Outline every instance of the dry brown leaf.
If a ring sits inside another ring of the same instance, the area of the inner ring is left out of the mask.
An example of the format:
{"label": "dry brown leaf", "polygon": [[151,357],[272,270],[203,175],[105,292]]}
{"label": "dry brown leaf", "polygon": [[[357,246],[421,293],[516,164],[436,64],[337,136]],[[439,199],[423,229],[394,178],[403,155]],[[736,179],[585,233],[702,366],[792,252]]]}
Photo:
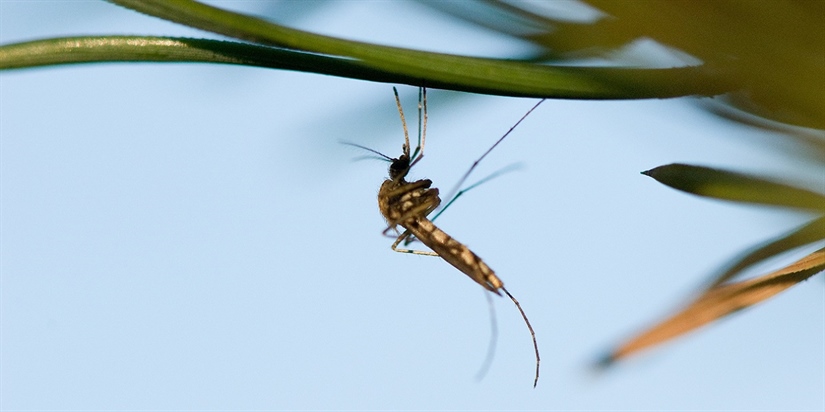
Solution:
{"label": "dry brown leaf", "polygon": [[680,312],[645,331],[616,348],[604,359],[600,362],[600,366],[605,367],[616,361],[646,348],[654,346],[694,330],[730,314],[761,302],[825,270],[825,247],[780,270],[749,280],[721,285],[706,291]]}

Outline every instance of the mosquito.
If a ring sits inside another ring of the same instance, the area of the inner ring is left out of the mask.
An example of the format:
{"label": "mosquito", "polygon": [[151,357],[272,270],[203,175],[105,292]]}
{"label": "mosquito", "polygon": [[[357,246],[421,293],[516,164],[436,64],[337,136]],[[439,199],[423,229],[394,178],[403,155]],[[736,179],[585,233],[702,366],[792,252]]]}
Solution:
{"label": "mosquito", "polygon": [[[427,113],[426,88],[420,87],[419,92],[418,114],[419,122],[418,146],[412,152],[406,120],[397,90],[393,88],[394,94],[404,133],[405,142],[402,146],[402,154],[397,158],[392,158],[372,149],[352,143],[348,144],[367,150],[389,161],[389,178],[384,181],[378,192],[378,200],[379,210],[389,225],[384,231],[385,235],[392,231],[398,232],[397,226],[404,227],[404,232],[399,234],[391,247],[396,252],[430,256],[439,256],[487,290],[500,296],[502,291],[512,300],[523,318],[531,335],[536,361],[536,368],[533,387],[536,387],[539,376],[540,364],[540,357],[535,333],[519,301],[505,288],[503,283],[491,268],[477,255],[464,245],[436,226],[428,216],[442,205],[438,188],[433,188],[431,179],[423,179],[410,182],[404,180],[412,167],[422,159],[426,136]],[[544,100],[542,99],[532,108],[474,163],[461,179],[456,189],[460,187],[480,161],[489,153]],[[398,247],[403,241],[405,246],[415,239],[419,240],[432,251],[414,250]],[[451,195],[447,204],[433,219],[461,195],[471,188],[477,186],[480,182],[468,188]]]}

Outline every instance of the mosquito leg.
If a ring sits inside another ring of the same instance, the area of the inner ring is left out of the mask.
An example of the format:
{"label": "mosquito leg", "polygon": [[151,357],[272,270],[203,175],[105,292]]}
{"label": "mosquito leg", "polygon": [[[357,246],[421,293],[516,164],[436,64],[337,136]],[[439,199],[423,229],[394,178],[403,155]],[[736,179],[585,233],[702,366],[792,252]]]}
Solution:
{"label": "mosquito leg", "polygon": [[[493,179],[511,171],[513,171],[521,167],[517,162],[516,164],[512,164],[498,170],[475,183],[459,191],[442,207],[438,211],[432,218],[428,220],[434,221],[451,206],[451,204],[467,192]],[[416,239],[412,237],[405,241],[404,246],[408,245]]]}
{"label": "mosquito leg", "polygon": [[547,99],[542,99],[529,110],[503,135],[486,151],[474,162],[463,176],[445,199],[452,199],[457,196],[455,195],[467,179],[471,173],[484,158],[499,144],[534,110]]}
{"label": "mosquito leg", "polygon": [[398,218],[393,221],[389,222],[390,224],[388,228],[382,233],[386,234],[390,230],[398,225],[401,225],[412,218],[416,218],[420,216],[425,216],[437,207],[438,201],[433,202],[424,200],[424,202],[404,212]]}
{"label": "mosquito leg", "polygon": [[404,114],[399,95],[396,88],[393,86],[393,90],[397,106],[402,123],[403,130],[405,139],[405,143],[403,149],[404,154],[409,155],[410,146],[409,135],[407,126]]}
{"label": "mosquito leg", "polygon": [[[426,137],[427,113],[426,87],[420,87],[419,90],[418,117],[419,122],[418,125],[418,145],[410,158],[411,159],[410,168],[423,158],[423,154]],[[422,114],[422,108],[423,110],[423,117]]]}
{"label": "mosquito leg", "polygon": [[488,306],[490,322],[491,334],[487,353],[484,361],[475,378],[480,381],[485,377],[492,363],[496,351],[496,347],[498,332],[496,313],[490,293],[485,293],[488,291],[484,291]]}
{"label": "mosquito leg", "polygon": [[[438,202],[425,202],[412,208],[403,214],[397,219],[391,222],[389,226],[381,233],[386,236],[388,232],[394,229],[403,222],[415,217],[421,216],[425,216],[433,210],[437,206]],[[396,245],[408,237],[415,237],[406,230],[405,233],[400,236],[396,243]]]}
{"label": "mosquito leg", "polygon": [[525,313],[517,299],[505,288],[503,286],[499,289],[503,290],[516,306],[524,320],[526,324],[531,335],[535,353],[536,361],[536,368],[534,382],[534,389],[536,386],[539,378],[540,364],[540,358],[539,351],[536,338],[535,333]]}
{"label": "mosquito leg", "polygon": [[403,249],[396,247],[405,239],[412,235],[409,231],[405,231],[402,235],[399,236],[392,246],[392,250],[397,252],[428,256],[439,256],[437,253],[429,251],[424,251],[407,249]]}
{"label": "mosquito leg", "polygon": [[521,165],[517,163],[506,166],[498,170],[473,184],[459,191],[439,210],[437,214],[429,219],[434,222],[440,215],[446,211],[448,207],[464,194],[477,187],[485,183],[506,173],[519,169]]}
{"label": "mosquito leg", "polygon": [[[429,179],[423,179],[417,181],[404,184],[394,188],[386,192],[381,194],[381,196],[386,198],[390,198],[405,194],[420,189],[424,189],[428,188],[432,185],[432,181]],[[436,188],[431,190],[437,190]]]}

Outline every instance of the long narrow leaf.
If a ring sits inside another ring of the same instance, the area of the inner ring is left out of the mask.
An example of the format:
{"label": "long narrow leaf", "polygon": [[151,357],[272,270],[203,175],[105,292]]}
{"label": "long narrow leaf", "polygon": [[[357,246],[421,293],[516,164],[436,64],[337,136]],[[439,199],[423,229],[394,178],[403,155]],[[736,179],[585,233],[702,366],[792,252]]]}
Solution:
{"label": "long narrow leaf", "polygon": [[825,195],[775,182],[738,173],[705,167],[680,164],[671,164],[652,169],[641,173],[653,178],[662,183],[676,189],[701,196],[740,202],[779,206],[819,211],[825,211]]}
{"label": "long narrow leaf", "polygon": [[613,350],[599,362],[599,366],[606,367],[621,359],[639,351],[675,338],[728,315],[763,301],[825,270],[825,249],[821,249],[782,269],[754,279],[720,286],[707,291],[678,313],[630,339]]}
{"label": "long narrow leaf", "polygon": [[186,38],[131,36],[86,36],[49,39],[0,46],[0,69],[15,69],[53,65],[101,62],[191,62],[233,64],[309,72],[362,79],[392,82],[413,81],[410,77],[380,71],[366,67],[353,60],[235,42]]}
{"label": "long narrow leaf", "polygon": [[695,67],[664,69],[640,69],[544,66],[508,60],[476,58],[383,46],[320,35],[273,24],[262,19],[228,11],[189,0],[108,0],[114,3],[154,16],[212,32],[260,44],[354,59],[367,67],[418,79],[407,83],[418,85],[482,93],[516,96],[588,99],[625,99],[658,98],[692,95],[715,95],[731,90],[733,86],[705,73],[703,69]]}
{"label": "long narrow leaf", "polygon": [[750,266],[787,251],[825,239],[825,215],[810,222],[795,230],[776,239],[767,242],[748,251],[742,256],[733,261],[723,272],[715,276],[708,289],[716,287],[732,279],[742,271]]}

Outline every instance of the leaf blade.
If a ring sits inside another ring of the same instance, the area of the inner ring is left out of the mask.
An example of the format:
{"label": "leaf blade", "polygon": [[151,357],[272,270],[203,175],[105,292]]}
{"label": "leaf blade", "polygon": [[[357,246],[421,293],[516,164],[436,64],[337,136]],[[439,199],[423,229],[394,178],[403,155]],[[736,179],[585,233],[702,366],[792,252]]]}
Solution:
{"label": "leaf blade", "polygon": [[416,79],[407,84],[506,96],[588,99],[625,99],[662,98],[691,95],[712,96],[732,90],[733,86],[728,82],[720,82],[720,77],[707,73],[702,67],[684,67],[664,69],[547,66],[518,61],[460,56],[378,45],[325,36],[281,26],[256,17],[243,15],[189,0],[108,0],[113,3],[150,15],[211,32],[266,45],[354,59],[366,67]]}
{"label": "leaf blade", "polygon": [[756,278],[736,283],[723,285],[709,290],[702,294],[675,314],[636,335],[613,349],[599,361],[597,366],[601,368],[609,367],[617,361],[641,351],[663,343],[688,333],[724,317],[761,302],[825,270],[825,247],[781,269]]}
{"label": "leaf blade", "polygon": [[700,196],[745,203],[749,203],[796,208],[820,212],[825,211],[825,195],[807,190],[739,173],[705,167],[675,163],[648,170],[641,173],[675,189]]}

